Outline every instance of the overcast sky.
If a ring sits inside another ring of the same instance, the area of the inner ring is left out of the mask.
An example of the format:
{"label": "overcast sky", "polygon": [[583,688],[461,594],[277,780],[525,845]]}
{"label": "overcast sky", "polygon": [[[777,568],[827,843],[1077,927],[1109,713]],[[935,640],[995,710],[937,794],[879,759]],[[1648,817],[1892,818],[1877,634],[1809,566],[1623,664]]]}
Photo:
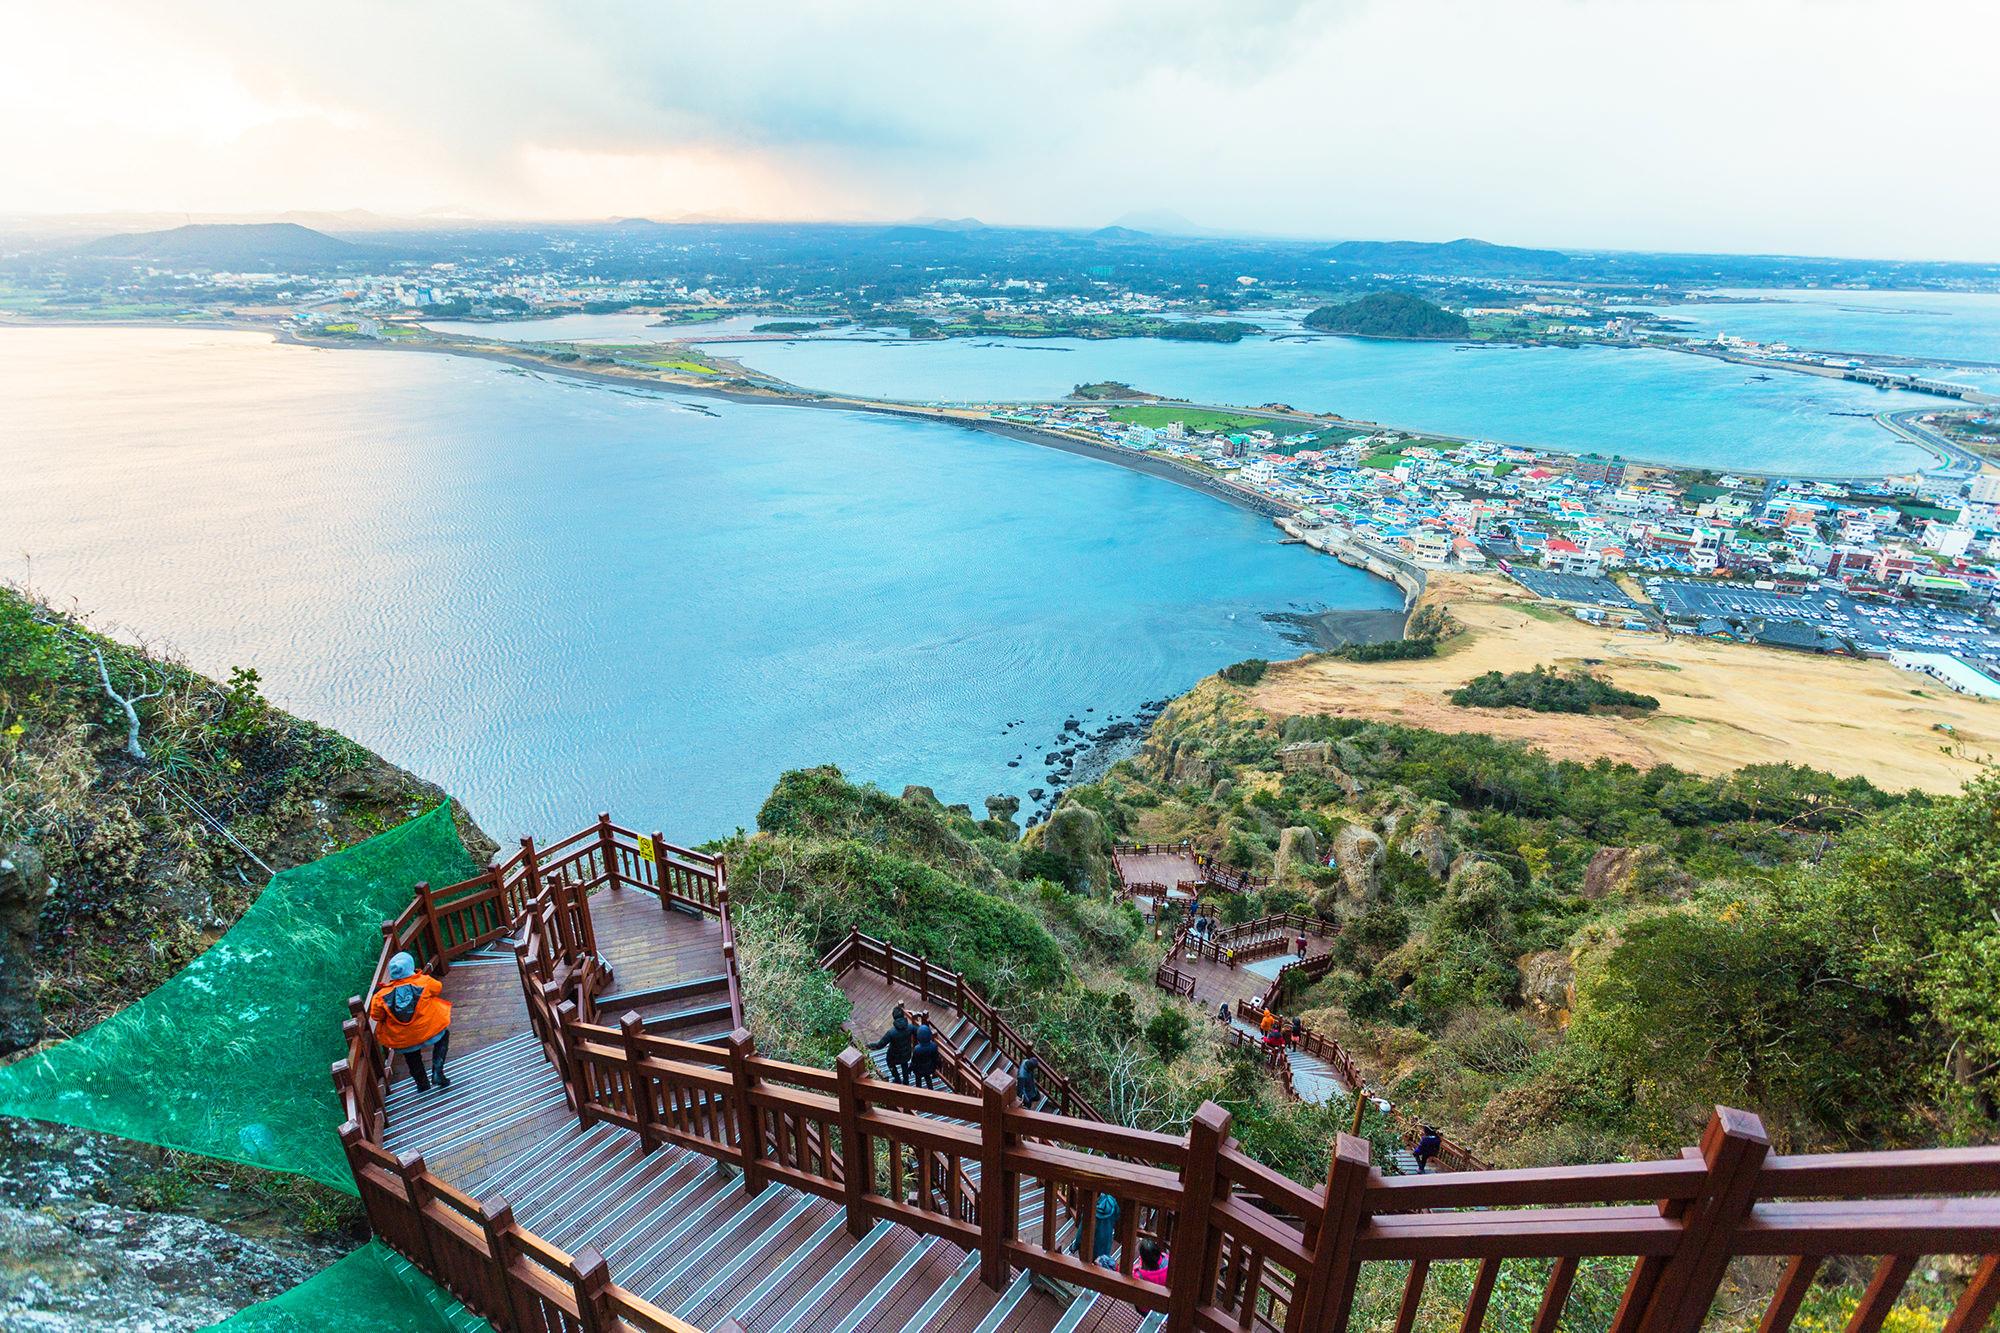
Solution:
{"label": "overcast sky", "polygon": [[0,2],[0,212],[372,210],[397,216],[450,208],[498,217],[719,216],[819,219],[973,216],[992,224],[1101,225],[1132,212],[1170,211],[1219,230],[1325,237],[1448,239],[1464,235],[1521,244],[2000,260],[2000,4],[1971,0],[1065,0],[723,3],[341,0],[341,4]]}

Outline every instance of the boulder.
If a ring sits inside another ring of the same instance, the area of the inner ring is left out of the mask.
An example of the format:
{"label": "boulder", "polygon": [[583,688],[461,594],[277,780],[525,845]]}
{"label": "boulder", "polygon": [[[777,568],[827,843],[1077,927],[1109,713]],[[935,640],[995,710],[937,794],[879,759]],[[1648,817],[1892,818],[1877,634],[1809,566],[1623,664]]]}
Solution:
{"label": "boulder", "polygon": [[1582,887],[1582,896],[1595,900],[1611,898],[1642,898],[1677,900],[1685,897],[1694,885],[1693,877],[1680,867],[1663,847],[1656,844],[1644,844],[1634,847],[1603,847],[1596,852],[1586,870]]}
{"label": "boulder", "polygon": [[1103,823],[1095,812],[1071,800],[1058,807],[1042,827],[1040,843],[1043,850],[1061,859],[1068,868],[1069,886],[1074,889],[1087,890],[1108,885],[1112,880]]}
{"label": "boulder", "polygon": [[901,798],[905,803],[931,807],[940,807],[941,803],[932,788],[924,785],[910,784],[904,788]]}
{"label": "boulder", "polygon": [[1171,772],[1171,785],[1180,786],[1210,787],[1216,780],[1214,766],[1205,757],[1189,752],[1183,752],[1175,756]]}
{"label": "boulder", "polygon": [[1009,842],[1017,840],[1020,835],[1020,828],[1014,818],[1021,806],[1019,797],[1003,794],[989,795],[984,802],[988,817],[981,825],[983,831]]}
{"label": "boulder", "polygon": [[0,848],[0,1055],[32,1046],[43,1035],[43,1019],[37,1004],[33,960],[39,916],[50,889],[39,853],[25,844]]}
{"label": "boulder", "polygon": [[1339,870],[1346,892],[1350,898],[1370,902],[1379,893],[1381,872],[1385,856],[1384,842],[1375,833],[1356,825],[1349,824],[1342,827],[1333,842],[1333,864]]}
{"label": "boulder", "polygon": [[1282,831],[1276,853],[1276,880],[1281,885],[1291,883],[1298,879],[1302,870],[1316,869],[1321,861],[1316,831],[1306,826],[1292,826]]}
{"label": "boulder", "polygon": [[1397,849],[1422,865],[1432,877],[1442,880],[1450,873],[1452,862],[1447,837],[1442,822],[1420,821],[1405,829],[1397,844]]}
{"label": "boulder", "polygon": [[1544,950],[1523,955],[1516,961],[1521,977],[1520,988],[1524,1005],[1531,1016],[1548,1026],[1559,1029],[1567,1026],[1574,1003],[1576,972],[1574,961],[1565,950]]}

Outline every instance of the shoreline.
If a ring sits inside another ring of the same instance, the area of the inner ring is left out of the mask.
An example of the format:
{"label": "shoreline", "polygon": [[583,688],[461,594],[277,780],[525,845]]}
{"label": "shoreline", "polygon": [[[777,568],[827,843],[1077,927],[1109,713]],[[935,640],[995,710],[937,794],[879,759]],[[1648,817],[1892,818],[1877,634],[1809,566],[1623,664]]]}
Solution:
{"label": "shoreline", "polygon": [[[744,377],[757,376],[772,385],[767,390],[739,389],[662,379],[632,377],[556,364],[491,347],[449,343],[352,340],[351,344],[310,340],[272,322],[223,317],[197,320],[146,319],[78,320],[0,315],[0,329],[15,327],[199,329],[264,333],[280,344],[321,349],[410,350],[466,356],[585,381],[658,392],[679,392],[731,401],[825,407],[955,422],[980,428],[1003,426],[1035,431],[977,417],[972,403],[936,405],[910,400],[866,399],[794,385],[722,357]],[[1664,471],[1739,471],[1741,475],[1842,483],[1880,481],[1901,471],[1954,473],[1966,465],[1937,444],[1890,425],[1882,418],[1947,409],[1942,403],[1936,408],[1905,408],[1872,414],[1887,435],[1926,456],[1927,463],[1897,471],[1761,471],[1624,456],[1629,464]],[[1335,413],[1277,412],[1245,405],[1197,403],[1189,399],[1146,393],[1134,400],[1232,412],[1278,420],[1318,421],[1457,444],[1478,442],[1568,458],[1584,457],[1584,452],[1481,435],[1476,437],[1341,416]],[[1029,441],[1056,447],[1087,445],[1070,451],[1129,466],[1127,450],[1115,450],[1054,432],[1040,431]],[[1293,510],[1222,484],[1223,488],[1198,487],[1232,504],[1243,495],[1246,507],[1273,517]],[[1841,376],[1783,362],[1765,366],[1707,354],[1709,359],[1837,379]],[[1585,343],[1611,350],[1657,350],[1690,354],[1692,348]],[[995,407],[1045,407],[1043,400],[981,400]],[[720,340],[696,337],[659,344],[692,348]],[[1528,348],[1545,345],[1531,342],[1490,342],[1476,346]],[[1182,471],[1187,478],[1206,481],[1204,475]],[[1174,481],[1183,477],[1153,471]],[[1327,338],[1361,335],[1315,334]]]}

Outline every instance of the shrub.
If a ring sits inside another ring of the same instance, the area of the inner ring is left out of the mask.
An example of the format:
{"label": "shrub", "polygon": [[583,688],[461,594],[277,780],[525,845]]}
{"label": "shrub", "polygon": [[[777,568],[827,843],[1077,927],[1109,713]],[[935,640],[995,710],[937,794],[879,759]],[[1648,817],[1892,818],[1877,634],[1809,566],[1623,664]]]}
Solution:
{"label": "shrub", "polygon": [[1624,690],[1586,672],[1563,673],[1539,666],[1527,672],[1486,672],[1450,693],[1450,702],[1461,707],[1521,707],[1539,712],[1586,713],[1598,708],[1658,709],[1658,701],[1655,697]]}
{"label": "shrub", "polygon": [[1223,668],[1219,674],[1226,681],[1234,685],[1245,686],[1256,685],[1266,673],[1269,664],[1267,660],[1252,658]]}

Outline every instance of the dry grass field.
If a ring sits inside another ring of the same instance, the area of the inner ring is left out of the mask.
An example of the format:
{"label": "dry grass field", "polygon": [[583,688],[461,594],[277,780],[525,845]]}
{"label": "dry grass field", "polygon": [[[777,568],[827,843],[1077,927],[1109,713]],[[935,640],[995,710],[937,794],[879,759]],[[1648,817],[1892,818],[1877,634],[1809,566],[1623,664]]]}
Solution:
{"label": "dry grass field", "polygon": [[[1554,606],[1537,602],[1499,575],[1435,575],[1422,601],[1444,604],[1465,627],[1434,659],[1377,663],[1311,658],[1274,666],[1249,694],[1250,704],[1276,717],[1315,713],[1362,717],[1451,732],[1479,732],[1532,743],[1555,757],[1672,764],[1690,771],[1715,775],[1752,763],[1791,761],[1846,775],[1861,775],[1886,788],[1949,792],[2000,757],[2000,704],[1960,696],[1933,681],[1879,661],[1826,657],[1685,637],[1642,634],[1585,625]],[[1590,669],[1621,687],[1657,697],[1658,712],[1638,717],[1553,714],[1457,707],[1445,697],[1451,689],[1483,671],[1523,671],[1537,665]]]}

